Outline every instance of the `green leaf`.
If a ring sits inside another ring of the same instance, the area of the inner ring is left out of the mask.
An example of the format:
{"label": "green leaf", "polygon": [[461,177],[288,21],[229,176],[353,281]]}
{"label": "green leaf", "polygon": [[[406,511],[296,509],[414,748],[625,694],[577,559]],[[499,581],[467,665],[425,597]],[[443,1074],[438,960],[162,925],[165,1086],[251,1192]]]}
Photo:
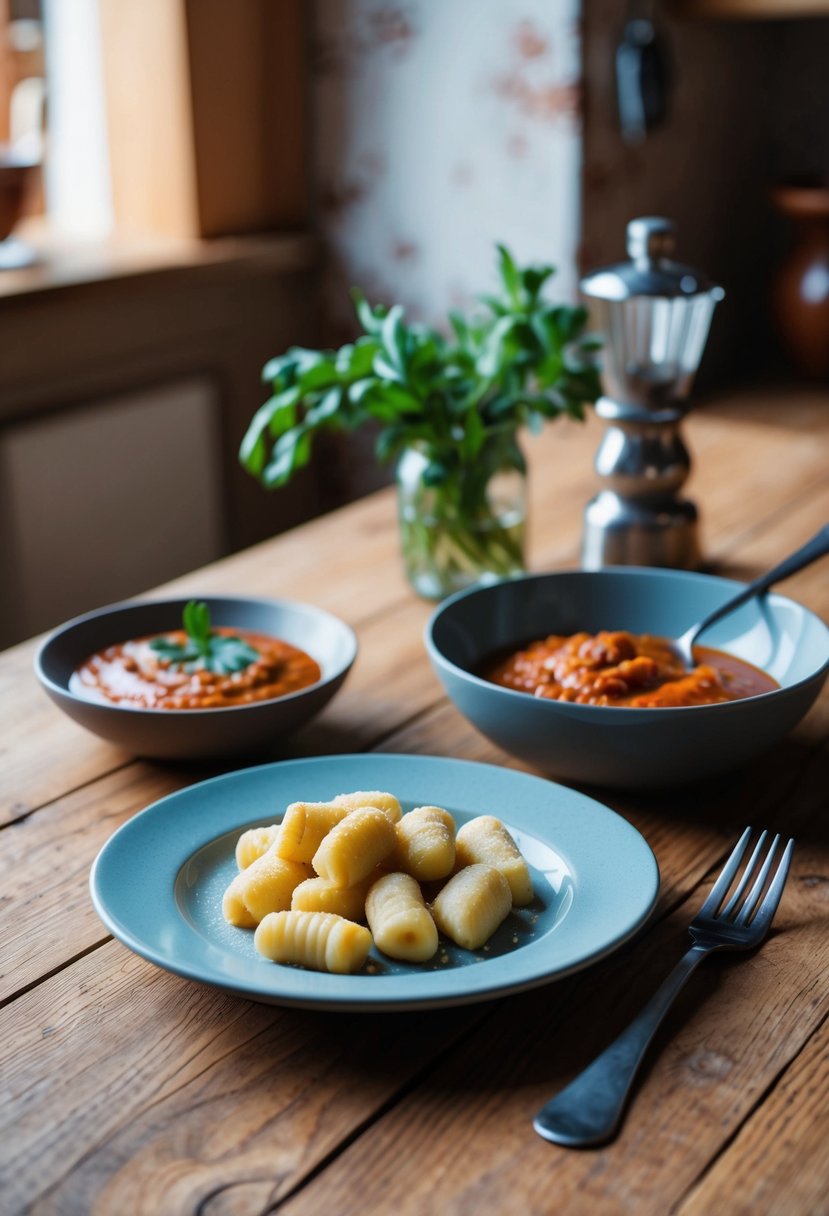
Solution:
{"label": "green leaf", "polygon": [[205,602],[190,600],[183,610],[183,622],[184,628],[189,637],[198,644],[204,644],[209,637],[211,631],[210,612]]}
{"label": "green leaf", "polygon": [[554,385],[561,377],[563,370],[563,361],[561,353],[557,351],[553,351],[543,359],[537,369],[536,378],[541,387],[548,387]]}
{"label": "green leaf", "polygon": [[561,305],[549,310],[549,315],[559,335],[562,344],[571,342],[578,336],[586,323],[588,315],[587,310],[581,306],[574,306]]}
{"label": "green leaf", "polygon": [[380,333],[387,309],[381,305],[370,306],[360,288],[354,287],[350,293],[355,306],[356,315],[366,334],[375,335]]}
{"label": "green leaf", "polygon": [[322,351],[301,347],[291,347],[288,354],[292,356],[298,372],[300,376],[321,364],[331,362],[334,353],[326,350]]}
{"label": "green leaf", "polygon": [[513,437],[509,442],[505,443],[502,449],[502,458],[509,464],[523,474],[527,472],[526,460],[517,441]]}
{"label": "green leaf", "polygon": [[375,442],[375,455],[380,463],[386,463],[395,457],[406,441],[406,428],[399,426],[387,426],[381,430]]}
{"label": "green leaf", "polygon": [[392,398],[387,395],[385,391],[391,385],[384,385],[382,391],[365,398],[365,406],[367,415],[379,422],[386,423],[397,423],[406,412]]}
{"label": "green leaf", "polygon": [[183,644],[164,638],[155,638],[150,643],[150,647],[159,654],[161,658],[173,663],[182,663],[197,660],[201,657],[201,651],[195,643],[190,642]]}
{"label": "green leaf", "polygon": [[518,269],[510,252],[504,245],[498,243],[497,248],[499,263],[499,272],[505,289],[510,300],[514,305],[520,302],[520,287],[521,281]]}
{"label": "green leaf", "polygon": [[268,487],[276,487],[286,484],[295,470],[307,463],[309,453],[310,437],[308,436],[303,445],[303,438],[306,434],[302,426],[296,426],[283,434],[274,446],[271,459],[263,471],[262,480]]}
{"label": "green leaf", "polygon": [[333,418],[339,411],[343,397],[343,390],[339,387],[331,389],[322,396],[320,400],[307,411],[305,417],[305,425],[311,427],[317,427]]}
{"label": "green leaf", "polygon": [[298,376],[298,386],[303,396],[318,390],[328,388],[340,383],[341,376],[337,371],[335,362],[333,358],[327,358],[311,365]]}
{"label": "green leaf", "polygon": [[532,266],[523,271],[521,275],[522,286],[530,303],[534,305],[545,283],[555,274],[555,268],[551,266]]}
{"label": "green leaf", "polygon": [[381,386],[378,383],[377,379],[373,376],[368,376],[355,381],[348,386],[346,390],[346,394],[350,402],[354,405],[360,405],[367,393]]}
{"label": "green leaf", "polygon": [[423,473],[422,478],[424,486],[431,487],[435,487],[444,483],[450,475],[450,469],[441,461],[433,460],[428,464]]}
{"label": "green leaf", "polygon": [[421,401],[409,391],[397,383],[385,383],[379,384],[375,382],[372,392],[364,400],[367,406],[373,413],[378,404],[384,404],[397,413],[403,413],[407,412],[420,413],[422,409]]}
{"label": "green leaf", "polygon": [[[502,361],[509,352],[508,339],[517,325],[516,317],[509,315],[500,318],[493,327],[486,342],[484,349],[477,361],[477,370],[479,375],[488,378],[495,377],[501,368]],[[515,342],[511,345],[515,350]]]}
{"label": "green leaf", "polygon": [[312,438],[310,432],[303,430],[298,437],[294,449],[294,469],[305,467],[309,463],[312,450]]}
{"label": "green leaf", "polygon": [[273,358],[266,363],[262,372],[262,378],[265,383],[270,383],[280,378],[288,367],[294,365],[294,361],[293,357],[289,352],[284,355]]}
{"label": "green leaf", "polygon": [[162,637],[151,640],[150,646],[166,663],[182,667],[188,672],[205,669],[222,675],[242,670],[260,657],[254,648],[237,636],[228,636],[214,632],[211,628],[209,609],[205,603],[190,600],[183,610],[182,620],[187,639],[183,645],[169,638]]}
{"label": "green leaf", "polygon": [[450,310],[448,314],[449,322],[458,341],[461,345],[465,345],[469,342],[470,336],[470,328],[468,322],[456,311]]}
{"label": "green leaf", "polygon": [[336,357],[336,369],[339,375],[351,381],[364,377],[371,371],[374,357],[379,349],[379,344],[375,338],[363,336],[352,345],[342,347]]}
{"label": "green leaf", "polygon": [[257,476],[261,474],[267,459],[267,446],[265,440],[266,430],[276,439],[284,432],[296,424],[296,405],[300,399],[300,390],[294,387],[272,397],[259,408],[251,422],[240,446],[239,459],[243,466]]}
{"label": "green leaf", "polygon": [[[382,324],[381,335],[383,346],[388,362],[396,371],[401,380],[405,372],[407,359],[406,338],[406,332],[403,322],[403,310],[401,305],[395,305],[388,313]],[[375,358],[375,367],[378,362]]]}
{"label": "green leaf", "polygon": [[461,444],[461,452],[464,459],[470,461],[474,460],[482,448],[486,434],[484,423],[478,409],[474,407],[467,412],[463,437]]}
{"label": "green leaf", "polygon": [[257,651],[241,638],[226,636],[212,639],[204,659],[205,666],[217,674],[230,674],[243,670],[258,659],[259,655]]}
{"label": "green leaf", "polygon": [[240,462],[246,470],[255,476],[260,476],[267,460],[267,445],[261,429],[254,425],[256,420],[254,419],[240,446],[239,457]]}
{"label": "green leaf", "polygon": [[482,294],[477,298],[483,303],[498,317],[507,316],[510,311],[509,305],[496,296],[489,294]]}
{"label": "green leaf", "polygon": [[383,354],[378,354],[374,357],[373,364],[373,369],[376,375],[381,379],[402,384],[404,381],[404,376],[400,370],[389,362]]}
{"label": "green leaf", "polygon": [[296,386],[273,397],[267,404],[271,407],[271,414],[268,425],[269,432],[274,439],[296,423],[296,407],[301,398],[301,390]]}

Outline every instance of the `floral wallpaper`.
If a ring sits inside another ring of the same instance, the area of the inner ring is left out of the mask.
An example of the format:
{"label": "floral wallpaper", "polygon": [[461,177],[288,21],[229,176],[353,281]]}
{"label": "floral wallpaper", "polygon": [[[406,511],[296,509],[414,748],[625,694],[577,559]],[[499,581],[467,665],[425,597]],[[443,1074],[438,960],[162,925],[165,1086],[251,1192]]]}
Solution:
{"label": "floral wallpaper", "polygon": [[448,308],[466,307],[476,294],[493,286],[496,240],[506,243],[520,260],[550,261],[560,269],[553,288],[563,299],[575,297],[581,167],[578,0],[315,0],[312,32],[318,225],[329,245],[329,274],[326,289],[327,319],[334,338],[353,329],[347,288],[359,283],[372,300],[403,302],[410,317],[440,326]]}

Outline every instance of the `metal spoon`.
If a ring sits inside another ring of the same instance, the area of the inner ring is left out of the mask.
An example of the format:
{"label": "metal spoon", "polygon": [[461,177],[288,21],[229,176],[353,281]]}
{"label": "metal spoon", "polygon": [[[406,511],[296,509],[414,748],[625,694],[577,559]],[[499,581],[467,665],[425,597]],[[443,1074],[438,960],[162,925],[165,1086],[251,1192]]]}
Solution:
{"label": "metal spoon", "polygon": [[753,581],[737,594],[724,603],[674,641],[673,645],[688,669],[695,667],[692,648],[698,636],[705,630],[748,600],[766,590],[774,584],[794,574],[829,552],[829,524],[826,524],[800,548],[770,570]]}

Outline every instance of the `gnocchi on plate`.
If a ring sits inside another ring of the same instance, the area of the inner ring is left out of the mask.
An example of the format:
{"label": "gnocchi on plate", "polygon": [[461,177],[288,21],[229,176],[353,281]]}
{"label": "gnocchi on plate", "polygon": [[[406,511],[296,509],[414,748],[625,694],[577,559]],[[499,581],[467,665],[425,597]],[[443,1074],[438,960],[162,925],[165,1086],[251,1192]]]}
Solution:
{"label": "gnocchi on plate", "polygon": [[[514,908],[527,906],[534,894],[528,865],[503,822],[490,815],[474,817],[457,830],[453,815],[439,806],[419,806],[405,813],[395,795],[381,791],[357,791],[337,795],[328,802],[295,802],[288,807],[278,824],[247,829],[238,839],[235,852],[238,871],[224,893],[222,909],[225,920],[239,929],[254,929],[255,949],[269,960],[340,974],[354,973],[365,966],[372,945],[385,957],[409,963],[427,963],[440,950],[440,934],[470,952],[485,945]],[[421,884],[428,884],[428,899]]]}

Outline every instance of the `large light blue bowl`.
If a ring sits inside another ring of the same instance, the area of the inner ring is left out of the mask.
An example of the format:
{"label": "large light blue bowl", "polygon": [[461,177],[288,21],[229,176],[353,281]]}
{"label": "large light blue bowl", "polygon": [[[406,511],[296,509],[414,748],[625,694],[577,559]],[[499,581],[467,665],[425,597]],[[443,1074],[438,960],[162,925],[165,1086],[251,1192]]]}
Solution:
{"label": "large light blue bowl", "polygon": [[676,637],[740,589],[741,584],[713,576],[660,569],[619,568],[593,572],[565,572],[531,576],[461,592],[440,604],[427,624],[425,642],[433,667],[455,705],[480,731],[511,754],[560,779],[623,788],[661,787],[701,779],[745,763],[794,728],[816,699],[829,672],[829,630],[819,618],[794,601],[774,593],[748,603],[705,633],[702,643],[725,650],[767,671],[782,687],[770,693],[724,704],[679,708],[612,708],[551,701],[497,686],[474,674],[488,655],[548,635],[609,629]]}

